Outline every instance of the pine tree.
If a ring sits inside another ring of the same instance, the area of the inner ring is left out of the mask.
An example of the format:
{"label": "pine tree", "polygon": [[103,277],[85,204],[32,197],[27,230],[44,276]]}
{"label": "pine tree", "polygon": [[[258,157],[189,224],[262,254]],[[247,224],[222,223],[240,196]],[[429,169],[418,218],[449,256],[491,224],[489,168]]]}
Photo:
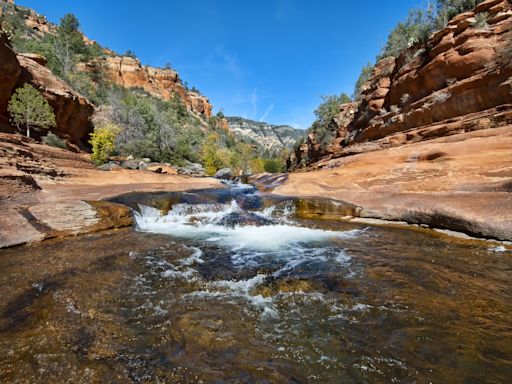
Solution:
{"label": "pine tree", "polygon": [[22,87],[17,89],[11,98],[8,105],[8,111],[10,115],[12,123],[20,130],[21,127],[25,127],[27,137],[30,137],[30,129],[46,129],[56,126],[55,115],[53,110],[41,93],[41,92],[29,84],[26,84]]}

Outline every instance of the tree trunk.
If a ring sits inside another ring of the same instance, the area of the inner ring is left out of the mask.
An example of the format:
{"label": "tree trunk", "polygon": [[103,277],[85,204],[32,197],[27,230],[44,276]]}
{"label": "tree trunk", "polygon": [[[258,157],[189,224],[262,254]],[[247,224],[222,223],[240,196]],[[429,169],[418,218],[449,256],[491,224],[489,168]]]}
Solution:
{"label": "tree trunk", "polygon": [[26,134],[27,138],[30,138],[30,126],[27,125],[27,133]]}

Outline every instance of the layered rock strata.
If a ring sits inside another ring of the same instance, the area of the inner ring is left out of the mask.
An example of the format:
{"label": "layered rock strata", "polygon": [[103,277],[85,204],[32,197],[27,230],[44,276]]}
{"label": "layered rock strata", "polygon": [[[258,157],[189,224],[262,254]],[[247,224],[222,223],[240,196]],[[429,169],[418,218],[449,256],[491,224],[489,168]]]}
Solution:
{"label": "layered rock strata", "polygon": [[[417,44],[401,54],[398,58],[388,57],[377,63],[369,80],[363,85],[362,98],[352,119],[343,123],[333,122],[337,127],[337,139],[329,146],[319,146],[315,131],[310,132],[306,145],[298,149],[290,159],[289,166],[291,170],[313,165],[319,161],[350,155],[355,152],[398,146],[411,141],[425,140],[475,130],[502,126],[512,122],[512,4],[505,0],[488,0],[479,4],[473,11],[463,13],[453,18],[445,28],[433,34],[425,44]],[[483,26],[476,21],[486,14],[486,21]]]}

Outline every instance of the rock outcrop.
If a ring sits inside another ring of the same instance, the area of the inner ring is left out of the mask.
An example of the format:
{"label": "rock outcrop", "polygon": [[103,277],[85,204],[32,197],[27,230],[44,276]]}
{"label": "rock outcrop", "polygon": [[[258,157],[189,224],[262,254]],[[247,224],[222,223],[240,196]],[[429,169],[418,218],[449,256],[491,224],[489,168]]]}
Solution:
{"label": "rock outcrop", "polygon": [[[153,96],[169,100],[174,95],[179,95],[188,109],[201,116],[210,117],[212,113],[212,106],[207,97],[184,87],[178,74],[175,70],[171,69],[158,68],[142,65],[138,59],[126,56],[121,56],[108,49],[104,49],[106,56],[94,62],[86,64],[82,63],[78,64],[76,69],[80,71],[95,72],[101,70],[108,79],[117,85],[129,88],[142,88]],[[55,33],[57,27],[43,16],[27,8],[23,8],[24,12],[20,13],[25,21],[25,25],[30,28],[34,36],[39,37],[49,33]],[[95,43],[83,34],[84,41],[90,45]]]}
{"label": "rock outcrop", "polygon": [[86,143],[92,128],[90,121],[94,108],[85,98],[73,90],[63,81],[58,78],[44,65],[46,61],[43,57],[31,54],[23,54],[17,55],[13,52],[4,35],[0,32],[0,129],[8,132],[14,130],[8,125],[9,119],[7,109],[8,102],[16,88],[28,82],[39,89],[52,107],[55,113],[57,126],[52,130],[60,136],[67,138],[70,142],[83,147]]}
{"label": "rock outcrop", "polygon": [[212,107],[207,97],[187,89],[183,85],[177,72],[172,69],[155,68],[150,66],[142,65],[138,59],[126,56],[121,56],[113,55],[102,58],[90,63],[79,65],[77,69],[93,73],[101,70],[110,81],[120,86],[128,88],[141,88],[153,96],[168,100],[174,95],[178,95],[189,109],[195,113],[206,117],[210,117],[212,113]]}
{"label": "rock outcrop", "polygon": [[321,143],[321,135],[314,130],[309,132],[306,142],[289,157],[289,170],[305,170],[309,172],[293,172],[287,177],[262,178],[254,181],[275,193],[292,196],[321,196],[345,201],[361,207],[356,220],[388,220],[458,231],[474,236],[512,241],[512,2],[504,0],[484,0],[473,10],[454,17],[445,28],[431,35],[427,43],[414,45],[397,58],[389,57],[377,62],[369,80],[363,85],[361,101],[340,106],[340,115],[331,122],[332,141],[328,146]]}
{"label": "rock outcrop", "polygon": [[[402,145],[406,143],[427,140],[457,133],[506,125],[512,121],[512,4],[505,0],[485,0],[472,11],[463,13],[453,18],[445,28],[433,34],[425,44],[417,44],[401,54],[398,58],[388,57],[377,63],[370,79],[363,87],[362,99],[352,119],[338,124],[337,139],[330,146],[320,148],[314,131],[309,134],[307,142],[290,158],[289,166],[292,170],[307,166],[321,166],[320,162],[357,153]],[[488,16],[484,26],[475,23],[478,14]]]}
{"label": "rock outcrop", "polygon": [[94,111],[93,105],[85,98],[73,90],[63,81],[57,77],[47,68],[41,64],[42,60],[34,59],[33,55],[28,55],[20,54],[17,57],[22,69],[21,75],[18,81],[18,87],[25,83],[30,83],[40,90],[54,110],[57,125],[55,132],[64,137],[68,138],[71,142],[80,146],[84,146],[89,138],[89,134],[92,130],[90,119]]}
{"label": "rock outcrop", "polygon": [[17,59],[15,54],[11,49],[4,33],[0,31],[0,129],[5,129],[8,125],[7,106],[17,82],[21,72],[21,67]]}
{"label": "rock outcrop", "polygon": [[466,132],[421,142],[410,143],[397,147],[364,152],[323,162],[323,169],[306,172],[295,172],[285,175],[256,175],[249,180],[261,189],[285,196],[314,196],[330,198],[353,204],[361,208],[352,213],[338,215],[338,219],[353,221],[365,221],[373,224],[378,223],[375,219],[414,224],[434,228],[462,232],[472,236],[512,241],[512,125],[502,127]]}
{"label": "rock outcrop", "polygon": [[263,122],[259,122],[239,117],[226,117],[229,129],[234,133],[236,137],[245,141],[253,143],[262,151],[267,151],[275,153],[285,149],[291,149],[299,139],[304,136],[305,131],[285,125],[274,125]]}
{"label": "rock outcrop", "polygon": [[75,152],[40,144],[33,139],[18,135],[0,133],[0,213],[0,248],[53,238],[128,226],[133,223],[130,207],[100,199],[135,191],[181,191],[191,189],[218,188],[223,184],[212,178],[198,178],[172,174],[164,174],[164,168],[158,173],[147,171],[122,169],[113,170],[107,173],[98,169],[91,163],[89,153]]}

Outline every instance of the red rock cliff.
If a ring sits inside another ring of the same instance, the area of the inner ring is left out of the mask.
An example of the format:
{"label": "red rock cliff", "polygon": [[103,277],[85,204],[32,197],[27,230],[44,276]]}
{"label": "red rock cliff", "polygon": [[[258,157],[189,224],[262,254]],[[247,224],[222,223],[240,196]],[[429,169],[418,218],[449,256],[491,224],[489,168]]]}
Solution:
{"label": "red rock cliff", "polygon": [[12,51],[4,34],[0,30],[0,128],[8,126],[7,105],[21,73],[21,68],[14,52]]}
{"label": "red rock cliff", "polygon": [[[487,0],[478,5],[472,12],[463,13],[453,18],[445,28],[433,34],[426,44],[413,46],[397,58],[386,58],[377,63],[370,79],[363,87],[362,99],[352,119],[342,123],[333,121],[337,128],[336,140],[328,147],[319,145],[314,131],[310,132],[307,142],[292,155],[289,162],[290,169],[297,169],[305,165],[319,167],[331,159],[368,151],[397,146],[407,143],[481,129],[503,126],[512,122],[512,4],[505,0]],[[487,26],[477,27],[475,16],[483,11],[487,14]]]}
{"label": "red rock cliff", "polygon": [[30,83],[40,90],[54,110],[56,118],[57,127],[53,130],[61,136],[67,137],[72,142],[80,146],[85,146],[92,128],[90,121],[94,108],[84,97],[74,91],[64,82],[58,78],[48,69],[43,65],[44,59],[35,55],[20,55],[16,56],[10,47],[4,35],[0,32],[0,128],[5,131],[12,131],[8,123],[9,119],[7,109],[8,102],[16,88],[26,83]]}
{"label": "red rock cliff", "polygon": [[171,69],[166,69],[158,68],[142,65],[138,59],[125,56],[109,56],[96,62],[78,66],[80,70],[91,72],[101,68],[109,80],[118,85],[128,88],[142,88],[153,96],[169,100],[175,94],[179,95],[187,107],[192,111],[198,114],[206,117],[210,117],[212,113],[212,107],[207,97],[191,91],[184,88],[180,80],[177,72]]}

